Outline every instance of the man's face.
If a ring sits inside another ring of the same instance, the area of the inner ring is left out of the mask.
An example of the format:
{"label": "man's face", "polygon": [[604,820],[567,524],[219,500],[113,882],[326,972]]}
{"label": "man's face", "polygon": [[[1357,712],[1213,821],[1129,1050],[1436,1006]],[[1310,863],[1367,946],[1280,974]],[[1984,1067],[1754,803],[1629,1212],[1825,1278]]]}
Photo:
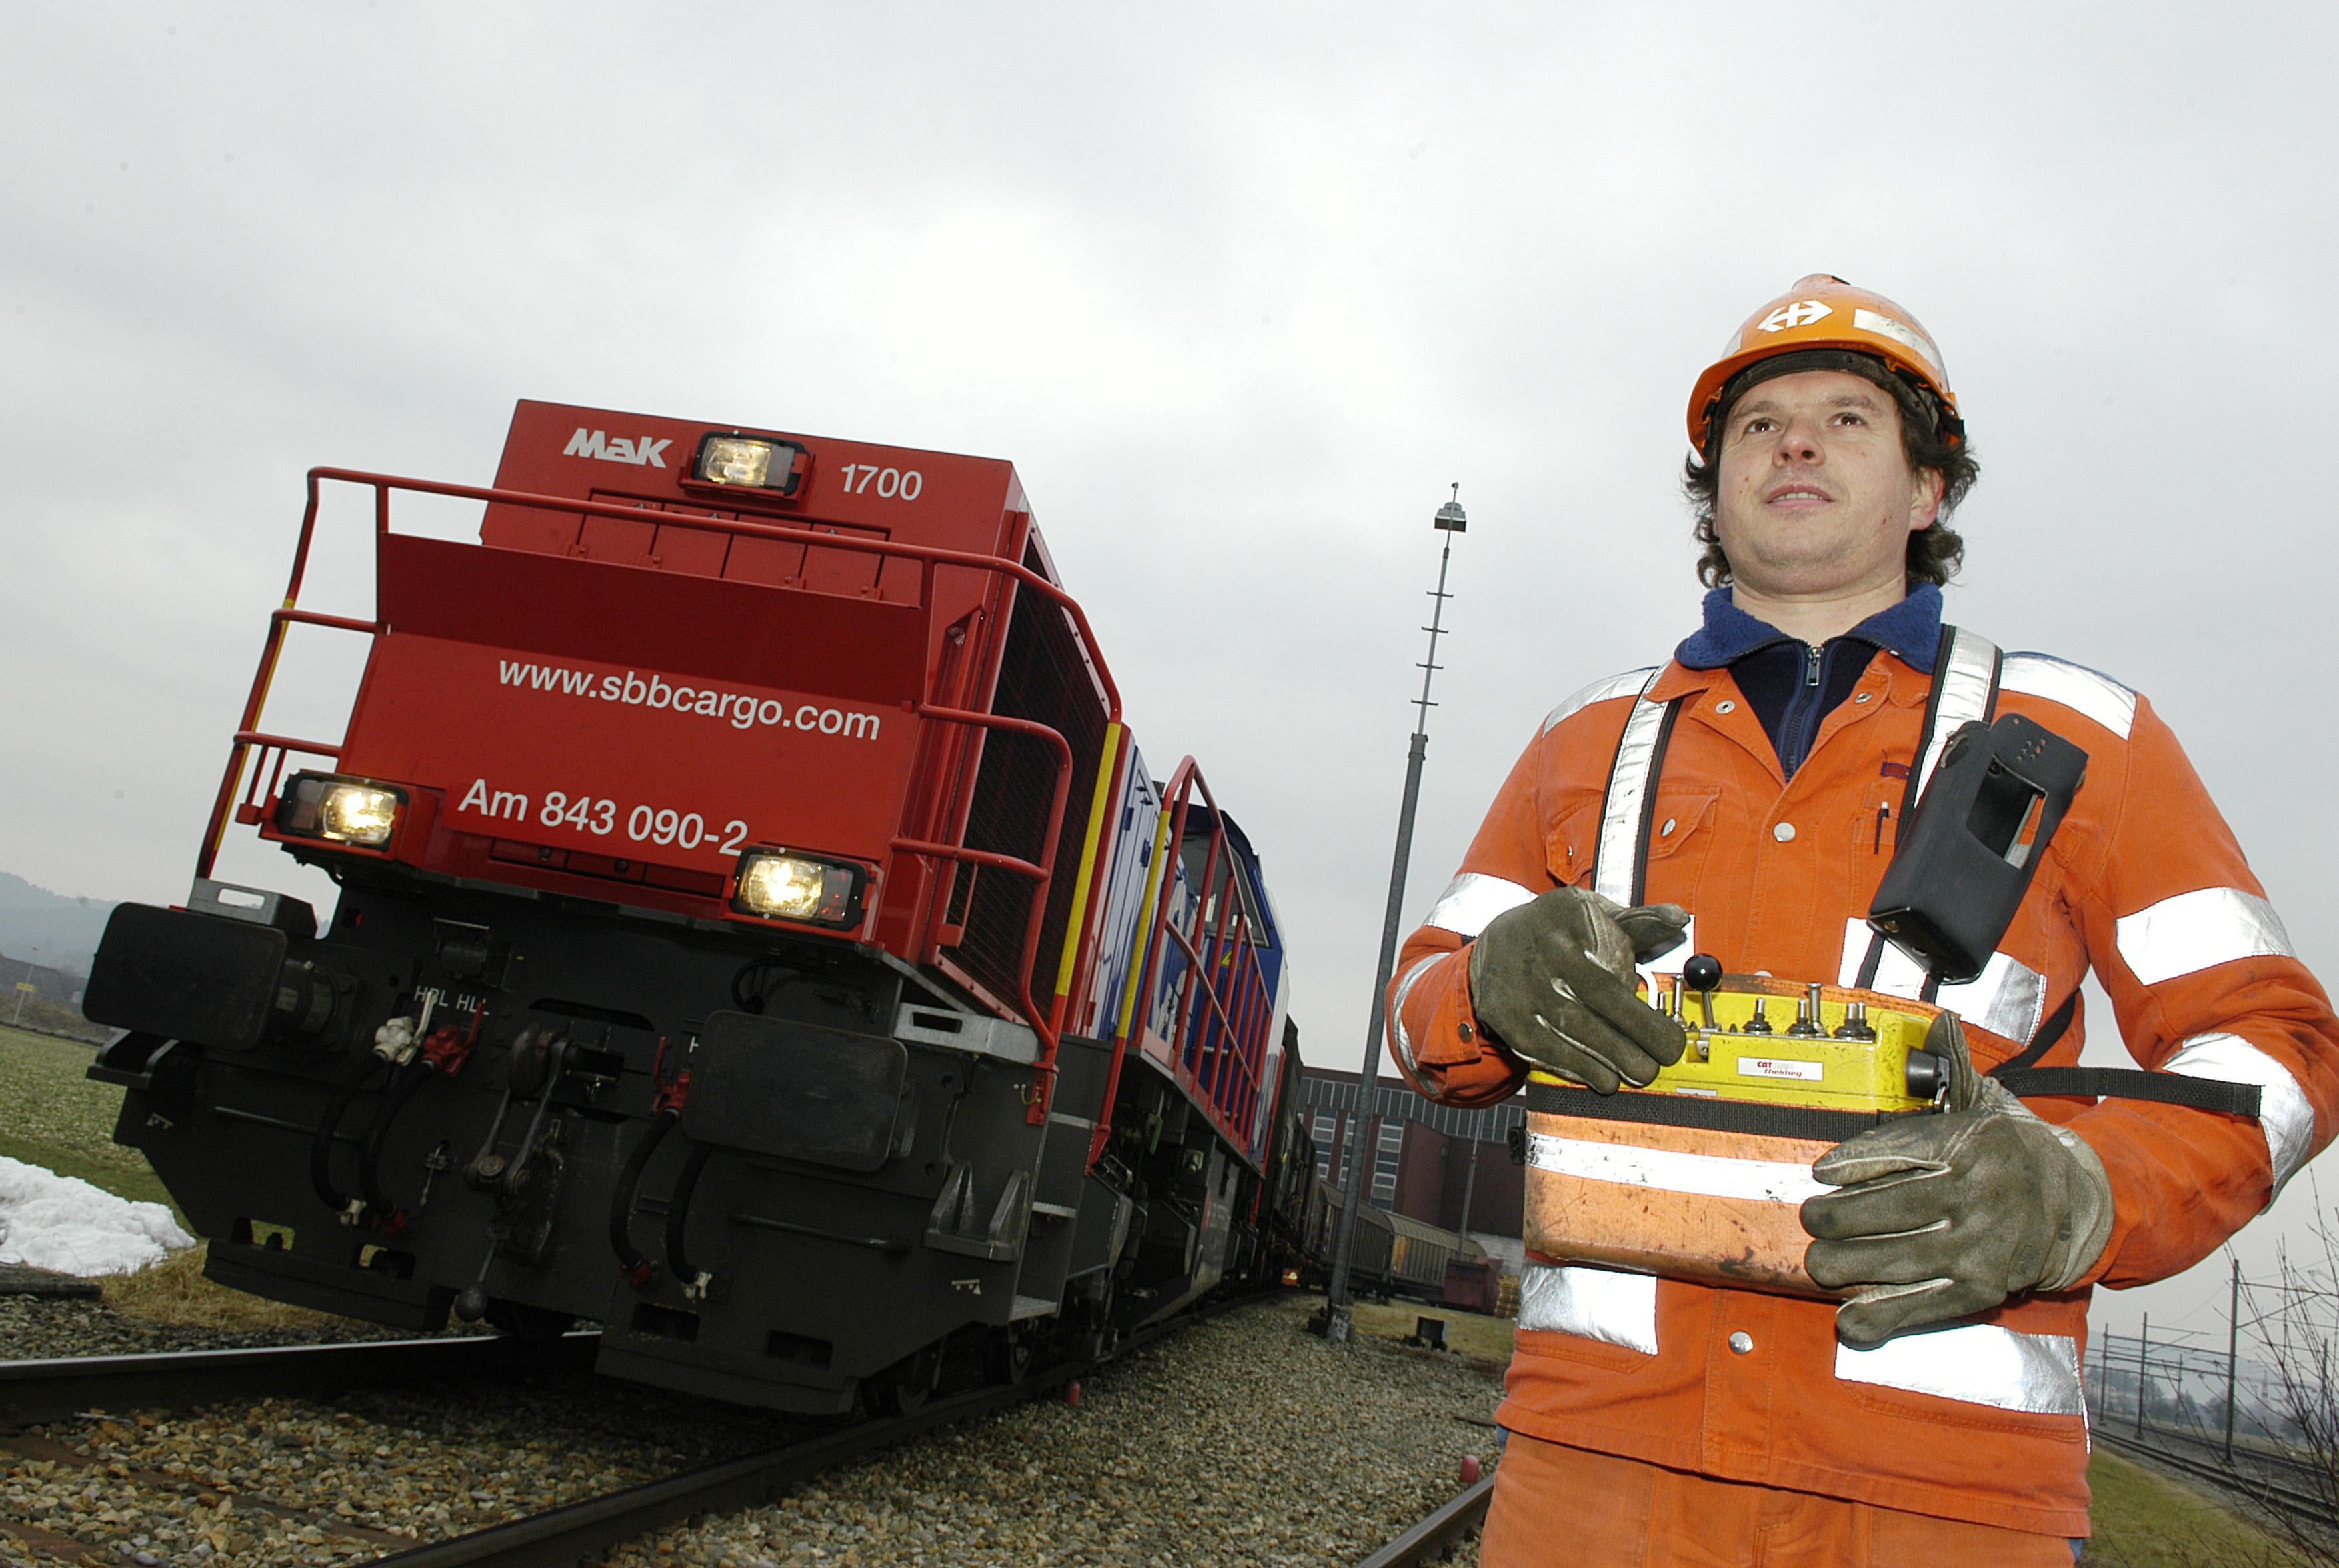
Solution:
{"label": "man's face", "polygon": [[1911,469],[1903,454],[1900,408],[1890,392],[1860,376],[1843,371],[1809,370],[1762,380],[1742,394],[1722,429],[1714,528],[1736,582],[1764,597],[1832,597],[1902,585],[1909,535],[1934,522],[1942,487],[1939,473]]}

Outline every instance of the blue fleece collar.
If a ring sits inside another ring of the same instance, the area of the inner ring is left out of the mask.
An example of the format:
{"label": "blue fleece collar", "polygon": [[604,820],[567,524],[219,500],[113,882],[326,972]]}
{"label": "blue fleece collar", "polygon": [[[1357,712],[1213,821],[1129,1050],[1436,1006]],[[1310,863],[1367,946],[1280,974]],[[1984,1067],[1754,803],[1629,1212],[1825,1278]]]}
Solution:
{"label": "blue fleece collar", "polygon": [[[1727,586],[1712,589],[1703,600],[1703,624],[1698,631],[1677,646],[1674,658],[1685,667],[1710,670],[1724,666],[1761,648],[1788,639],[1787,634],[1736,606]],[[1891,652],[1920,673],[1932,673],[1941,634],[1942,597],[1939,587],[1929,583],[1917,586],[1902,600],[1867,619],[1845,634]]]}

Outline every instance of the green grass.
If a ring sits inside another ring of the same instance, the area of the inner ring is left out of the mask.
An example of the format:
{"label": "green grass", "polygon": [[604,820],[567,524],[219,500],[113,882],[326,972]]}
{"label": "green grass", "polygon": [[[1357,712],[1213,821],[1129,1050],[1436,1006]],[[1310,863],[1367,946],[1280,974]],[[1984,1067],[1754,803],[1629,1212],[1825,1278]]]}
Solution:
{"label": "green grass", "polygon": [[84,1180],[124,1198],[170,1204],[168,1194],[140,1152],[113,1144],[112,1132],[124,1091],[115,1086],[89,1081],[85,1075],[95,1051],[88,1045],[0,1026],[0,1155]]}
{"label": "green grass", "polygon": [[2098,1445],[2088,1468],[2094,1533],[2086,1552],[2087,1568],[2206,1568],[2235,1564],[2285,1568],[2302,1561],[2269,1535],[2200,1492],[2143,1467]]}
{"label": "green grass", "polygon": [[[0,1026],[0,1154],[82,1179],[124,1198],[163,1203],[184,1228],[187,1222],[140,1152],[115,1145],[111,1138],[123,1092],[119,1087],[90,1081],[84,1075],[95,1053],[92,1046]],[[108,1277],[103,1283],[106,1303],[116,1311],[167,1322],[267,1330],[331,1323],[335,1319],[227,1289],[202,1278],[205,1248],[198,1245],[133,1275]]]}
{"label": "green grass", "polygon": [[[1357,1300],[1351,1304],[1353,1332],[1395,1342],[1413,1334],[1421,1317],[1437,1317],[1446,1323],[1446,1344],[1449,1350],[1501,1366],[1508,1365],[1513,1350],[1514,1322],[1510,1318],[1497,1317],[1459,1309],[1407,1302],[1383,1305]],[[1292,1310],[1302,1317],[1322,1310],[1324,1297],[1320,1293],[1291,1297]]]}

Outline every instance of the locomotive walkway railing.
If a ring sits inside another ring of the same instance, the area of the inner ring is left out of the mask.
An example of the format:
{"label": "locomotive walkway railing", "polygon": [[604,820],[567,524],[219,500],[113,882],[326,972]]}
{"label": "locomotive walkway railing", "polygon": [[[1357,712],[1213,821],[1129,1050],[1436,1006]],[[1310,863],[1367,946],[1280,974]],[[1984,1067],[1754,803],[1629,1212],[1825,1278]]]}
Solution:
{"label": "locomotive walkway railing", "polygon": [[[391,534],[390,496],[401,492],[638,523],[643,509],[624,504],[318,467],[307,474],[307,501],[283,604],[271,612],[263,648],[199,853],[196,876],[210,877],[231,814],[244,823],[259,822],[293,754],[340,759],[348,740],[328,743],[268,734],[257,728],[291,626],[310,625],[381,636],[383,624],[298,608],[326,481],[371,488],[376,544]],[[1031,909],[1017,966],[1018,993],[1012,1001],[1041,1043],[1033,1069],[1031,1120],[1044,1123],[1055,1076],[1065,998],[1060,994],[1048,1008],[1035,1001],[1031,982],[1073,769],[1071,748],[1061,733],[1034,721],[943,705],[926,689],[916,705],[921,719],[1028,735],[1054,752],[1055,772],[1047,830],[1037,862],[937,840],[894,836],[888,847],[893,852],[985,866],[1033,883]],[[1077,631],[1081,656],[1100,692],[1105,723],[1117,726],[1122,715],[1120,693],[1082,608],[1064,589],[1028,566],[998,556],[819,530],[810,519],[802,524],[659,512],[656,520],[662,527],[764,538],[918,562],[920,604],[932,611],[937,567],[962,567],[1010,579],[1060,608]],[[933,669],[922,659],[921,687],[931,685]],[[957,790],[971,789],[972,781],[962,774]],[[944,820],[957,821],[956,800]]]}
{"label": "locomotive walkway railing", "polygon": [[[1223,816],[1193,758],[1183,758],[1169,784],[1145,903],[1149,926],[1140,962],[1133,967],[1113,1044],[1103,1103],[1112,1105],[1130,1042],[1150,1030],[1160,971],[1169,943],[1186,957],[1166,1045],[1174,1076],[1219,1113],[1229,1139],[1248,1151],[1260,1089],[1267,1032],[1272,1024],[1273,998],[1257,947],[1248,936],[1258,926],[1245,877],[1229,847]],[[1172,917],[1172,895],[1192,799],[1198,791],[1212,819],[1200,883],[1190,887],[1190,914],[1183,925]],[[1092,1169],[1104,1152],[1111,1129],[1101,1121],[1092,1136],[1088,1165]]]}

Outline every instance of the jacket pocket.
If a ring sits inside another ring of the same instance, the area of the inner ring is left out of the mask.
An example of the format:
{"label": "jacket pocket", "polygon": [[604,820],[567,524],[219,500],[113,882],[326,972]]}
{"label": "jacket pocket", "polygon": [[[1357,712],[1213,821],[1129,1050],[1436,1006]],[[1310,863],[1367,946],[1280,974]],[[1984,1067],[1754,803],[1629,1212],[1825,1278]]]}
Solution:
{"label": "jacket pocket", "polygon": [[1546,833],[1546,868],[1559,883],[1574,886],[1587,885],[1592,875],[1600,829],[1603,801],[1596,796],[1566,804],[1554,815]]}
{"label": "jacket pocket", "polygon": [[[1647,823],[1651,898],[1690,904],[1712,840],[1721,792],[1717,785],[1660,786]],[[1594,797],[1568,806],[1556,816],[1546,838],[1546,866],[1555,880],[1574,886],[1588,886],[1595,872],[1604,802]]]}
{"label": "jacket pocket", "polygon": [[1862,911],[1867,908],[1895,853],[1902,812],[1903,781],[1885,777],[1870,784],[1861,795],[1860,804],[1847,823],[1845,841],[1850,889]]}
{"label": "jacket pocket", "polygon": [[1559,1331],[1522,1329],[1515,1332],[1515,1356],[1544,1357],[1568,1361],[1613,1372],[1636,1371],[1649,1366],[1656,1358],[1639,1349]]}
{"label": "jacket pocket", "polygon": [[2021,1411],[1917,1393],[1863,1388],[1859,1395],[1859,1404],[1864,1413],[1900,1419],[1925,1426],[2005,1434],[2080,1445],[2087,1440],[2085,1422],[2077,1415]]}
{"label": "jacket pocket", "polygon": [[1659,788],[1649,824],[1647,900],[1653,902],[1673,902],[1693,910],[1697,907],[1700,875],[1714,840],[1714,825],[1720,804],[1721,789],[1714,786],[1688,785]]}

